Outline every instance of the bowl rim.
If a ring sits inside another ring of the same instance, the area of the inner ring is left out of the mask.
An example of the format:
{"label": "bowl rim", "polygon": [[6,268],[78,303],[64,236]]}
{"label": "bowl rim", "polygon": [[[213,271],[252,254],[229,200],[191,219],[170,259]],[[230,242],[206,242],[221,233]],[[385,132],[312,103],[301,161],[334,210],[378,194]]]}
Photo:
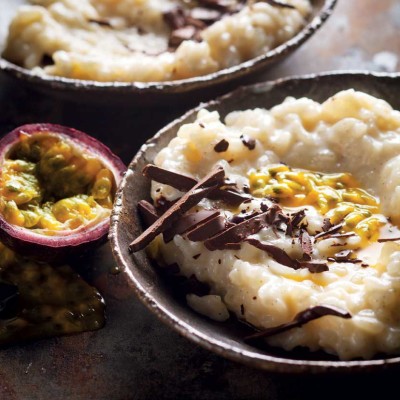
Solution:
{"label": "bowl rim", "polygon": [[[205,334],[200,330],[192,326],[187,322],[179,318],[172,312],[163,306],[147,292],[126,263],[123,255],[118,246],[118,228],[122,209],[125,186],[127,181],[134,173],[140,161],[146,154],[148,150],[156,146],[158,139],[171,129],[180,125],[182,121],[195,114],[200,110],[206,107],[218,105],[227,97],[237,94],[250,93],[285,84],[292,81],[304,81],[326,77],[354,76],[378,78],[400,79],[400,73],[387,73],[352,70],[332,71],[302,75],[297,75],[240,87],[228,93],[213,100],[202,103],[168,124],[143,144],[132,160],[116,194],[111,219],[109,237],[113,256],[117,263],[128,276],[130,285],[141,302],[163,322],[171,328],[186,338],[206,349],[226,358],[243,364],[272,372],[287,373],[328,373],[359,372],[392,366],[400,364],[400,356],[395,355],[387,359],[357,360],[344,361],[338,360],[303,360],[287,358],[253,352],[222,342],[215,338]],[[131,255],[134,264],[140,263],[135,253]]]}
{"label": "bowl rim", "polygon": [[81,89],[112,92],[127,93],[141,93],[146,92],[159,94],[165,91],[169,93],[184,93],[190,91],[192,87],[210,82],[227,82],[245,75],[251,71],[258,72],[267,64],[282,57],[289,52],[296,49],[315,33],[324,23],[333,12],[338,0],[321,0],[324,2],[321,8],[317,14],[294,36],[280,45],[258,56],[234,66],[217,71],[209,74],[183,79],[172,81],[148,82],[141,82],[137,81],[129,82],[83,80],[35,73],[30,70],[15,64],[0,56],[0,70],[22,80],[35,84],[50,86],[55,89],[60,89],[77,91]]}

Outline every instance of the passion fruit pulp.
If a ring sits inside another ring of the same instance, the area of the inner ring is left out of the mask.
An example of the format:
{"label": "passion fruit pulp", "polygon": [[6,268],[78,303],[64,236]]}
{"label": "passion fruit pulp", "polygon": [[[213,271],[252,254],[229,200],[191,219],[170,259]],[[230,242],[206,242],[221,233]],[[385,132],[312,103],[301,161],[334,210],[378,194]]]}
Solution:
{"label": "passion fruit pulp", "polygon": [[32,124],[22,126],[12,131],[0,140],[0,240],[6,245],[19,253],[46,261],[59,261],[95,247],[105,241],[108,233],[110,216],[115,193],[126,167],[119,158],[100,142],[84,133],[71,128],[50,124]]}

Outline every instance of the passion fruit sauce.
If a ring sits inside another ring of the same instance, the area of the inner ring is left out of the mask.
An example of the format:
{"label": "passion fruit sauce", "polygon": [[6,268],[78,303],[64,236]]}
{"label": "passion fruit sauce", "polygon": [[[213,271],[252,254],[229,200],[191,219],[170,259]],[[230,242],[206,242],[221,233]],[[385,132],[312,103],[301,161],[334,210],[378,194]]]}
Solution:
{"label": "passion fruit sauce", "polygon": [[8,223],[34,230],[39,233],[50,235],[63,230],[73,230],[99,220],[109,217],[112,206],[115,184],[112,172],[104,166],[100,160],[82,149],[66,137],[55,133],[42,131],[34,134],[29,134],[20,133],[18,142],[12,146],[5,158],[1,174],[0,187],[0,210]]}
{"label": "passion fruit sauce", "polygon": [[105,304],[99,292],[88,284],[68,265],[59,266],[55,267],[46,263],[39,263],[28,259],[17,254],[0,243],[0,282],[4,283],[4,289],[16,287],[13,300],[17,297],[16,301],[10,301],[10,294],[6,293],[8,304],[2,300],[3,309],[0,318],[0,345],[12,344],[18,342],[100,329],[105,324]]}

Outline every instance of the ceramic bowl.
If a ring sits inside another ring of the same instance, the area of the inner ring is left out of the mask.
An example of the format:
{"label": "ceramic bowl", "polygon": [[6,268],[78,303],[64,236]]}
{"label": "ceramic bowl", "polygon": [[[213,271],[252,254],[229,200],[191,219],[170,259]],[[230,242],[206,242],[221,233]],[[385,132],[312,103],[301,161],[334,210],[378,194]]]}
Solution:
{"label": "ceramic bowl", "polygon": [[[221,70],[214,73],[198,77],[176,81],[156,82],[143,83],[139,82],[126,83],[116,82],[103,82],[87,81],[51,76],[39,76],[0,57],[0,70],[24,82],[29,86],[53,96],[57,96],[66,99],[76,99],[78,95],[80,101],[95,102],[128,102],[132,105],[168,105],[176,103],[184,104],[196,102],[213,97],[237,86],[238,79],[242,82],[254,80],[259,74],[270,66],[288,56],[293,52],[317,31],[332,13],[337,0],[312,0],[313,6],[313,11],[305,27],[290,40],[264,54],[233,67]],[[27,0],[3,0],[2,11],[0,15],[0,55],[4,46],[8,25],[18,6]]]}
{"label": "ceramic bowl", "polygon": [[323,354],[304,351],[285,352],[270,348],[260,349],[245,343],[243,339],[248,329],[243,323],[233,321],[221,323],[214,322],[197,314],[188,307],[185,302],[176,297],[168,282],[151,263],[144,251],[133,254],[128,253],[128,244],[142,232],[136,208],[138,201],[142,199],[149,199],[149,181],[142,176],[141,171],[146,164],[152,162],[156,154],[174,137],[182,125],[194,121],[199,109],[217,110],[223,118],[230,111],[258,107],[269,108],[281,102],[288,96],[300,97],[306,96],[317,101],[323,101],[340,90],[351,88],[364,91],[387,101],[396,109],[400,109],[400,99],[398,95],[400,88],[400,76],[368,73],[329,73],[325,74],[297,77],[243,87],[214,101],[199,106],[173,122],[160,131],[142,147],[131,163],[119,189],[113,210],[110,235],[114,257],[119,266],[125,270],[130,279],[132,288],[142,302],[164,322],[188,339],[227,358],[270,371],[298,373],[304,372],[361,371],[379,370],[396,365],[400,367],[400,357],[396,356],[381,357],[371,360],[343,361]]}

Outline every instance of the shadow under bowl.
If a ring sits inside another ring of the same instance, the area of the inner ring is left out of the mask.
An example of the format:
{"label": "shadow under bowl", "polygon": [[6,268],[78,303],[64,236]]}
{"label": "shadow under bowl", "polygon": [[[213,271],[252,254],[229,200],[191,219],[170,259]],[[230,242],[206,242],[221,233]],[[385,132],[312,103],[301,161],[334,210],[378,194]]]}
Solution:
{"label": "shadow under bowl", "polygon": [[[268,68],[291,54],[316,32],[333,12],[337,0],[312,0],[313,10],[307,23],[299,33],[281,45],[257,57],[235,66],[202,76],[182,80],[159,82],[101,82],[81,80],[45,75],[38,75],[27,69],[0,58],[0,71],[5,73],[25,83],[29,87],[48,95],[72,101],[77,99],[81,102],[117,104],[124,103],[132,105],[149,106],[165,106],[173,104],[195,104],[202,100],[213,98],[236,87],[240,80],[241,84],[255,82],[258,76]],[[0,43],[5,42],[5,33],[12,16],[11,9],[16,11],[17,5],[26,1],[4,0],[6,4],[2,7],[7,8],[7,15],[0,18]],[[0,54],[2,49],[0,45]]]}
{"label": "shadow under bowl", "polygon": [[130,279],[132,287],[141,301],[164,322],[185,337],[206,348],[232,360],[244,363],[250,366],[277,372],[303,373],[374,371],[400,365],[400,356],[383,356],[370,360],[340,361],[336,358],[322,353],[313,353],[303,350],[288,352],[266,347],[262,349],[254,347],[244,342],[243,338],[249,331],[247,326],[234,320],[222,323],[214,322],[192,311],[183,301],[178,298],[168,282],[152,264],[144,251],[133,254],[128,253],[128,244],[140,234],[142,230],[136,207],[139,200],[149,198],[150,182],[140,174],[143,167],[154,160],[155,155],[175,137],[178,130],[183,125],[194,121],[199,110],[205,108],[218,111],[222,119],[231,111],[262,107],[268,109],[280,103],[289,95],[297,98],[305,96],[317,101],[322,102],[339,91],[351,88],[360,90],[387,101],[396,109],[400,109],[400,99],[398,95],[400,88],[400,77],[393,74],[355,73],[331,73],[290,78],[243,87],[214,101],[199,106],[173,122],[159,132],[142,147],[131,163],[117,194],[112,216],[110,235],[114,257],[119,266],[125,270]]}

